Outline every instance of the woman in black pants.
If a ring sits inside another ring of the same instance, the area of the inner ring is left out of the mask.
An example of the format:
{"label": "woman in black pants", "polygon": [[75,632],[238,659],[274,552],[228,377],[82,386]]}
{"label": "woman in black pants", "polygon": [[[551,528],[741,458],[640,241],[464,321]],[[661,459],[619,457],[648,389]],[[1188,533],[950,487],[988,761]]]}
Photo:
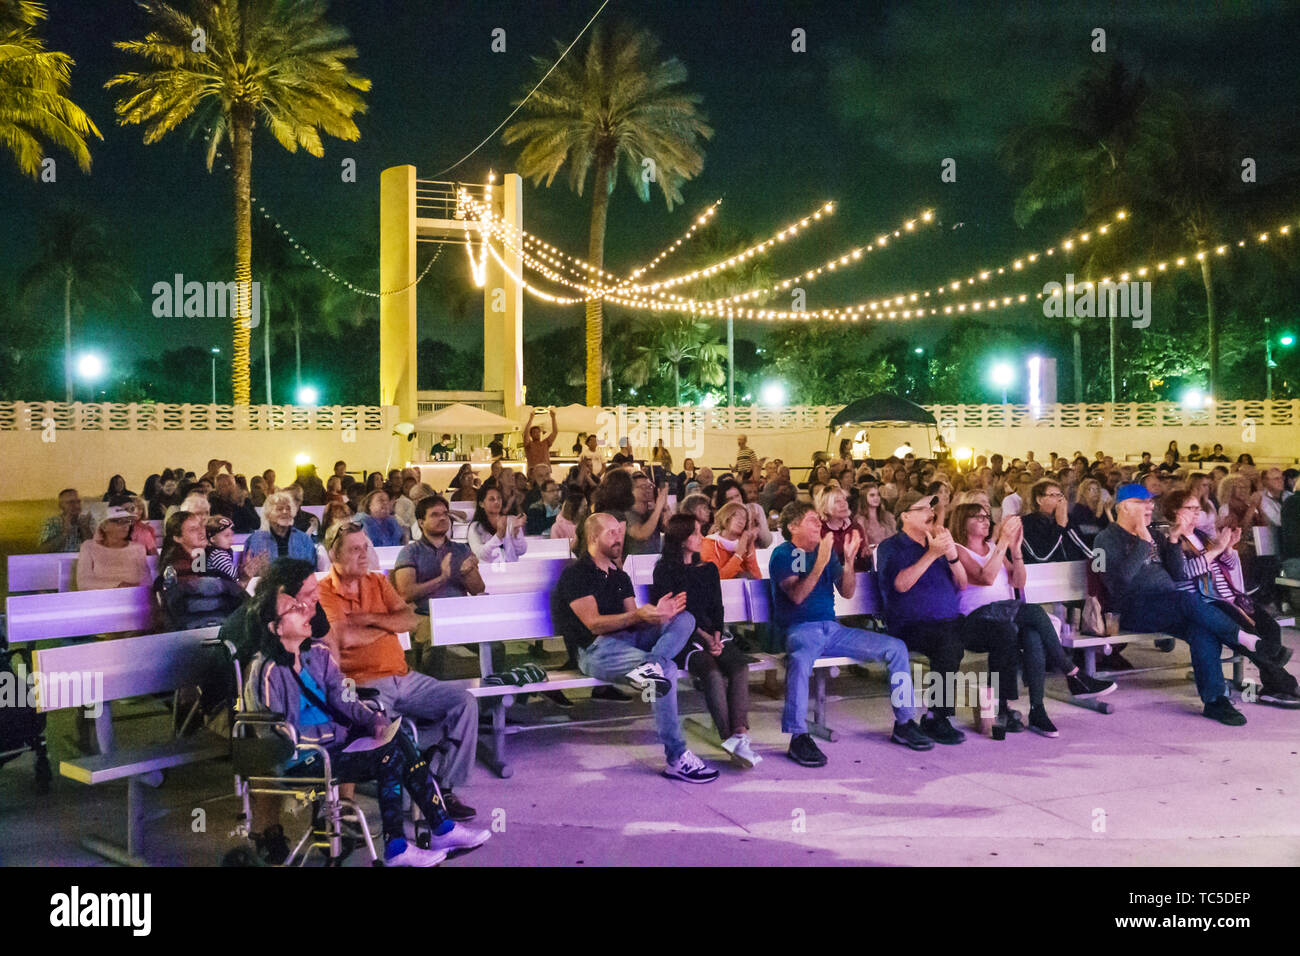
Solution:
{"label": "woman in black pants", "polygon": [[687,599],[686,610],[694,616],[697,630],[676,659],[676,664],[702,683],[707,705],[725,750],[738,765],[752,769],[762,758],[753,751],[748,732],[748,659],[725,630],[721,584],[717,566],[698,559],[703,539],[695,518],[687,514],[675,514],[669,519],[663,542],[661,556],[655,567],[650,595],[651,604],[666,594],[685,592]]}
{"label": "woman in black pants", "polygon": [[[1027,728],[1048,738],[1060,735],[1044,709],[1046,669],[1064,673],[1071,695],[1082,698],[1099,697],[1116,689],[1114,683],[1086,676],[1065,654],[1049,615],[1039,606],[1016,599],[1013,589],[1025,586],[1026,572],[1021,550],[1024,530],[1018,515],[1007,518],[994,536],[991,526],[992,516],[982,503],[958,505],[952,515],[950,528],[969,584],[959,594],[959,607],[964,616],[990,620],[1015,629],[1021,651],[1021,672],[1028,689],[1031,706]],[[1004,705],[1003,721],[1009,733],[1025,729],[1017,712]]]}
{"label": "woman in black pants", "polygon": [[1300,685],[1284,667],[1292,652],[1281,643],[1280,627],[1268,612],[1241,589],[1241,561],[1234,550],[1242,535],[1241,528],[1226,526],[1213,536],[1196,526],[1202,515],[1202,505],[1194,492],[1178,490],[1165,495],[1164,513],[1170,523],[1169,540],[1172,546],[1165,566],[1180,588],[1190,592],[1224,612],[1240,628],[1239,642],[1227,645],[1252,661],[1261,674],[1258,702],[1286,708],[1300,708]]}

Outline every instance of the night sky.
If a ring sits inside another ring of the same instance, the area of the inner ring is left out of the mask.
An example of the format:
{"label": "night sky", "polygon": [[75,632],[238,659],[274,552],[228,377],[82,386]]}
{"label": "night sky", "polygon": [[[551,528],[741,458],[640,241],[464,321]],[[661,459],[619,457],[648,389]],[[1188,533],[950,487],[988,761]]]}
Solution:
{"label": "night sky", "polygon": [[[683,231],[698,211],[722,196],[721,222],[762,238],[828,199],[840,204],[833,221],[785,251],[773,265],[778,276],[808,268],[930,206],[941,224],[923,239],[898,244],[851,273],[809,288],[808,308],[830,306],[915,283],[932,284],[1054,242],[1077,224],[1070,212],[1042,216],[1023,232],[1012,222],[1013,187],[993,156],[1010,127],[1045,111],[1058,91],[1099,55],[1088,50],[1093,27],[1107,29],[1108,54],[1144,71],[1151,82],[1188,82],[1225,99],[1247,127],[1267,128],[1274,110],[1296,110],[1300,6],[1280,3],[1207,4],[983,3],[636,2],[612,0],[598,22],[636,21],[659,36],[664,54],[680,57],[714,132],[701,178],[682,186],[686,204],[669,213],[656,193],[645,205],[620,181],[612,201],[605,263],[615,270],[640,264]],[[387,166],[413,162],[425,177],[454,162],[494,128],[536,76],[531,57],[555,58],[555,39],[569,43],[599,2],[448,3],[431,0],[335,0],[330,18],[349,27],[360,54],[352,68],[374,81],[356,144],[327,139],[324,159],[288,154],[259,128],[254,145],[253,193],[326,262],[377,228],[378,175]],[[72,97],[91,114],[106,139],[92,144],[94,171],[86,177],[61,153],[56,185],[21,179],[8,156],[0,158],[5,226],[0,232],[0,283],[15,279],[31,260],[31,242],[42,213],[66,201],[100,216],[119,246],[143,303],[130,311],[92,313],[77,328],[78,345],[139,354],[186,344],[229,346],[225,320],[157,320],[149,312],[152,284],[180,272],[196,278],[229,278],[216,267],[231,244],[229,174],[205,172],[201,142],[182,131],[145,147],[139,128],[117,128],[103,81],[132,64],[111,42],[143,36],[142,16],[130,0],[51,0],[45,34],[50,46],[75,57]],[[571,194],[563,171],[552,188],[525,186],[525,228],[577,254],[585,251],[590,197]],[[463,249],[449,246],[423,291],[421,334],[471,346],[481,338],[481,312],[453,325],[438,289],[468,280]],[[445,177],[481,182],[488,169],[510,171],[512,154],[497,137]],[[525,335],[579,321],[579,308],[552,308],[528,299]],[[1262,183],[1282,162],[1262,142],[1256,153]],[[349,156],[358,163],[358,183],[341,183],[339,162]],[[507,30],[507,52],[494,55],[489,46],[495,26]],[[940,183],[940,162],[957,159],[957,183]],[[807,31],[807,53],[791,52],[791,30]],[[51,312],[51,337],[60,335],[61,317]]]}

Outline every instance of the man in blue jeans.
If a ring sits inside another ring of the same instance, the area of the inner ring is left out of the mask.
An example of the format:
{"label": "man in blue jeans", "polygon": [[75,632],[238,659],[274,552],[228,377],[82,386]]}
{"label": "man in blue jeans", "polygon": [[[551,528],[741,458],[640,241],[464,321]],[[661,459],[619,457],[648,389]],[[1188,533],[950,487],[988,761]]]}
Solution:
{"label": "man in blue jeans", "polygon": [[552,593],[552,622],[560,634],[577,645],[579,666],[584,674],[604,681],[629,683],[652,703],[658,734],[664,746],[667,762],[663,775],[691,783],[709,783],[719,774],[687,749],[678,718],[675,680],[678,672],[674,660],[696,628],[693,616],[685,610],[686,594],[667,594],[656,604],[637,607],[631,580],[618,564],[623,552],[624,524],[608,512],[589,515],[583,527],[587,553],[565,569]]}
{"label": "man in blue jeans", "polygon": [[1179,590],[1165,563],[1177,558],[1169,553],[1175,547],[1162,532],[1150,528],[1155,495],[1139,483],[1119,486],[1116,495],[1116,519],[1095,538],[1094,551],[1103,552],[1100,563],[1095,558],[1111,611],[1118,611],[1122,630],[1142,633],[1163,632],[1185,640],[1189,644],[1197,692],[1204,704],[1203,715],[1229,726],[1245,725],[1247,719],[1227,699],[1221,661],[1221,648],[1237,639],[1239,626],[1224,613],[1188,591]]}
{"label": "man in blue jeans", "polygon": [[827,761],[807,730],[806,715],[809,678],[815,661],[822,656],[841,656],[863,661],[885,660],[889,669],[895,720],[891,740],[917,751],[931,750],[934,744],[917,726],[907,647],[895,637],[840,625],[835,616],[834,591],[837,587],[844,598],[852,598],[857,588],[853,562],[863,541],[856,530],[845,541],[845,559],[842,563],[833,551],[833,535],[823,535],[821,518],[809,503],[798,501],[788,504],[779,515],[784,542],[774,548],[768,563],[773,593],[773,616],[776,626],[785,632],[787,652],[786,699],[782,717],[782,731],[792,735],[787,755],[802,766],[823,767]]}

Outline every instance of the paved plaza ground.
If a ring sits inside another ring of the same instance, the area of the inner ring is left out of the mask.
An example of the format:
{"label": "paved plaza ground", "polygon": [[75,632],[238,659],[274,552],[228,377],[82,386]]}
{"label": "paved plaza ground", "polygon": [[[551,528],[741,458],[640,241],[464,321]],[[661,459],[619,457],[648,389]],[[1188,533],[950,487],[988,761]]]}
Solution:
{"label": "paved plaza ground", "polygon": [[[752,772],[725,767],[717,783],[697,787],[661,778],[662,756],[645,706],[581,702],[577,716],[644,715],[600,724],[530,731],[510,737],[514,777],[500,780],[480,763],[462,794],[484,825],[505,824],[486,845],[446,866],[523,865],[983,865],[1191,866],[1300,864],[1300,713],[1244,703],[1249,725],[1232,729],[1200,717],[1192,683],[1182,668],[1128,677],[1111,697],[1116,711],[1107,716],[1049,700],[1061,737],[1051,741],[1026,732],[1001,742],[972,735],[966,744],[918,754],[887,742],[890,714],[882,674],[875,668],[868,679],[846,672],[832,682],[831,720],[842,739],[823,746],[830,763],[820,771],[798,767],[785,757],[779,703],[754,691],[754,739],[766,760]],[[102,862],[78,846],[83,833],[123,837],[126,783],[89,787],[57,777],[50,796],[34,794],[30,757],[0,769],[0,862],[10,865],[94,865]],[[214,865],[235,841],[228,836],[236,810],[228,764],[215,762],[172,771],[149,799],[160,815],[150,823],[145,858],[158,865]],[[133,705],[118,722],[121,745],[166,732],[166,717],[156,705]],[[71,753],[72,721],[63,711],[50,721],[53,759]],[[1182,643],[1171,656],[1133,646],[1128,654],[1137,665],[1188,661]],[[565,718],[549,701],[514,708],[518,718]],[[690,746],[707,759],[718,759],[719,750],[689,732]],[[683,712],[703,712],[700,694],[683,691]],[[193,833],[194,809],[205,810],[206,833]],[[379,824],[374,802],[362,797],[373,826]],[[1286,630],[1286,643],[1300,647],[1300,634]]]}

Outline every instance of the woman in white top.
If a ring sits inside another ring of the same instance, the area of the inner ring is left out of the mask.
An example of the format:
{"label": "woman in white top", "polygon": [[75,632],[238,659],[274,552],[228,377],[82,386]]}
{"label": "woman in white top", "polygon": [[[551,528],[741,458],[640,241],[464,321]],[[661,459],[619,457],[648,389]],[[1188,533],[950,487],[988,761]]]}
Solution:
{"label": "woman in white top", "polygon": [[502,560],[510,562],[516,561],[527,551],[527,543],[524,532],[524,519],[503,513],[501,493],[494,485],[487,485],[479,491],[477,508],[468,530],[468,542],[472,551],[482,564]]}
{"label": "woman in white top", "polygon": [[[1077,697],[1097,697],[1114,690],[1114,683],[1087,677],[1072,663],[1061,646],[1051,620],[1041,607],[1015,599],[1013,589],[1024,586],[1026,572],[1021,547],[1023,532],[1018,516],[1006,519],[994,537],[991,533],[991,513],[981,504],[961,504],[953,510],[949,529],[958,547],[958,555],[968,579],[968,586],[959,593],[959,609],[962,614],[995,619],[1015,628],[1021,648],[1021,668],[1030,698],[1028,728],[1046,737],[1060,736],[1044,707],[1045,674],[1047,665],[1066,675],[1070,692]],[[1019,715],[1004,702],[1001,717],[1008,732],[1018,732],[1026,728]]]}

